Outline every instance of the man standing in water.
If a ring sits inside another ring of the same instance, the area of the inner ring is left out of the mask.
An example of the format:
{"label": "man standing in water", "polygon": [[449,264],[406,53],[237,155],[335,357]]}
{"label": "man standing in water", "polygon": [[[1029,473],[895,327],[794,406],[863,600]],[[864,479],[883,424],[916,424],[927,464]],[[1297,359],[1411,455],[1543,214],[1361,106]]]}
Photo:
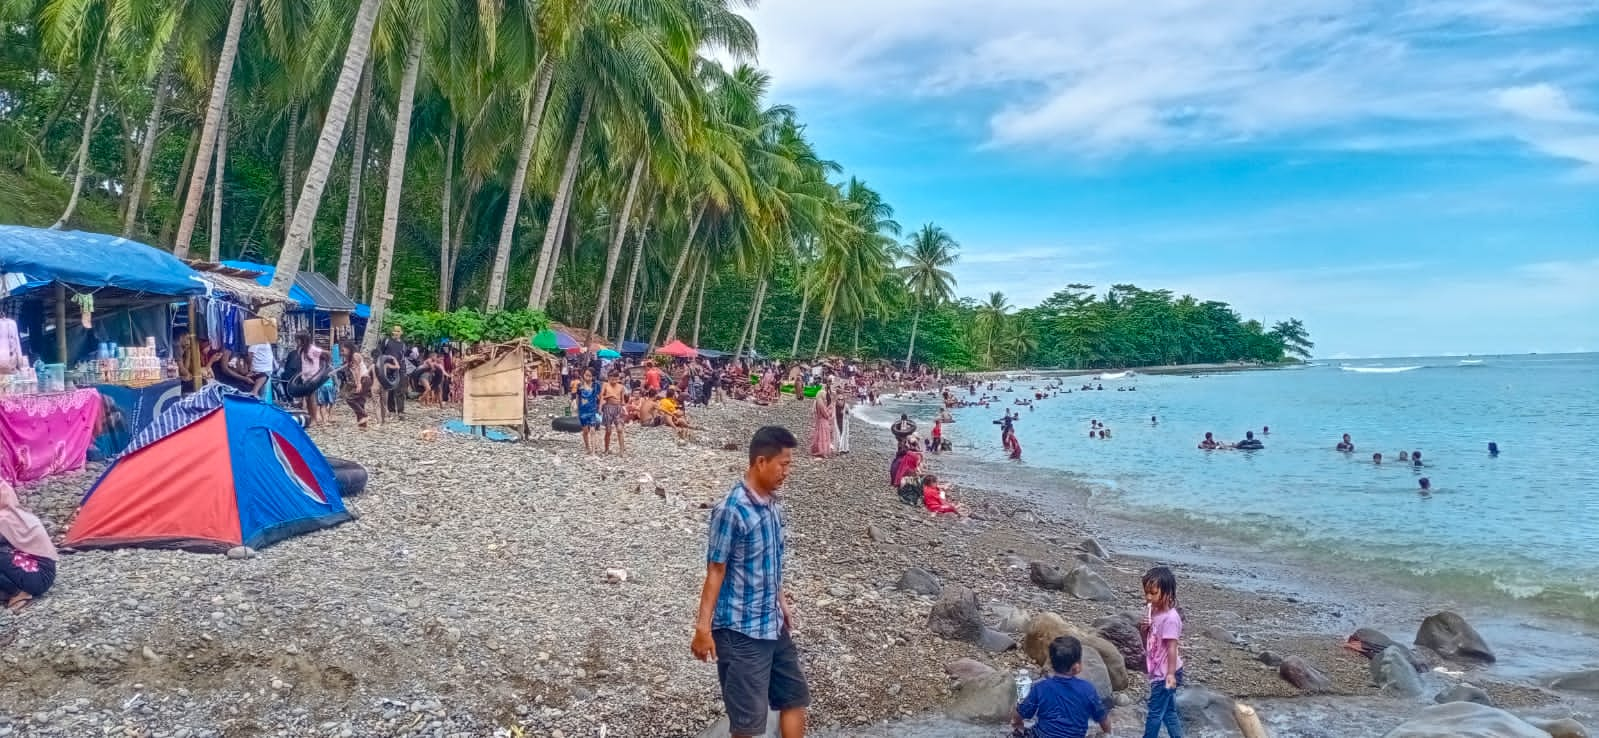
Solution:
{"label": "man standing in water", "polygon": [[792,610],[782,585],[785,533],[778,490],[787,477],[797,439],[783,427],[767,426],[756,431],[750,443],[747,472],[710,515],[706,572],[690,650],[698,660],[717,662],[718,678],[729,719],[729,733],[736,738],[765,735],[769,708],[779,711],[782,738],[803,738],[810,696],[791,633],[793,622]]}

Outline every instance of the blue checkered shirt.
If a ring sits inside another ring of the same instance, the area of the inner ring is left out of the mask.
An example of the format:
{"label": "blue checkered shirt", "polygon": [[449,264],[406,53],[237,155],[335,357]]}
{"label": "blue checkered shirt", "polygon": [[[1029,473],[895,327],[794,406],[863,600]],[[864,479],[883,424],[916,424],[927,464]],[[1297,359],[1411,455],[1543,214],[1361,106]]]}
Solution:
{"label": "blue checkered shirt", "polygon": [[707,555],[708,562],[726,564],[726,570],[713,615],[712,628],[734,630],[755,639],[776,640],[781,636],[783,625],[779,600],[782,588],[782,567],[785,535],[780,506],[775,500],[761,501],[740,481],[710,515]]}

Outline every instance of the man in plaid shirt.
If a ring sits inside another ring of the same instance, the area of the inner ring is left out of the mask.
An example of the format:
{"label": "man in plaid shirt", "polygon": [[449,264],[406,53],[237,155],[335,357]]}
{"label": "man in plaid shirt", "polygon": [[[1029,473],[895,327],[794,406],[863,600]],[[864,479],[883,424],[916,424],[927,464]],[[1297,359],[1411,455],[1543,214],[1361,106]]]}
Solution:
{"label": "man in plaid shirt", "polygon": [[709,525],[707,567],[691,649],[697,659],[717,662],[718,675],[733,737],[764,735],[769,708],[779,710],[782,738],[800,738],[804,735],[809,693],[790,632],[794,619],[782,582],[785,537],[778,489],[787,477],[797,439],[785,428],[769,426],[759,429],[751,439],[747,472],[712,513]]}

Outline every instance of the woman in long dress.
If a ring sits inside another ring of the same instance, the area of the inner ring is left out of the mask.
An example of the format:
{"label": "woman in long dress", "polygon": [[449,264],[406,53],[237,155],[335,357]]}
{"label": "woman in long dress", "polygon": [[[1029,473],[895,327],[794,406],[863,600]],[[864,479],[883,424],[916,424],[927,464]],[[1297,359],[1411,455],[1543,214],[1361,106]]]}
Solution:
{"label": "woman in long dress", "polygon": [[837,394],[835,405],[836,433],[834,445],[834,449],[837,453],[846,454],[850,452],[849,411],[851,405],[848,387],[845,390]]}
{"label": "woman in long dress", "polygon": [[831,393],[825,388],[818,392],[812,407],[813,428],[810,449],[812,456],[827,458],[832,455],[835,432],[835,413]]}

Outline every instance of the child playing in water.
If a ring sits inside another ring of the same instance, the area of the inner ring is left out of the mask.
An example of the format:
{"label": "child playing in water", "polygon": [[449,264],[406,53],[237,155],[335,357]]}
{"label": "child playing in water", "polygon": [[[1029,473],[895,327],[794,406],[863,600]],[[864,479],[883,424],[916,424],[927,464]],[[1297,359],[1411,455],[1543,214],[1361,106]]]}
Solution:
{"label": "child playing in water", "polygon": [[1157,565],[1144,575],[1142,582],[1148,610],[1140,626],[1145,646],[1146,672],[1150,681],[1150,693],[1144,738],[1157,738],[1163,724],[1170,738],[1182,738],[1183,733],[1174,695],[1184,679],[1179,644],[1182,631],[1182,619],[1176,608],[1176,585],[1174,573],[1167,567]]}
{"label": "child playing in water", "polygon": [[[1076,637],[1062,636],[1050,642],[1049,655],[1053,674],[1035,684],[1014,711],[1012,723],[1015,734],[1035,738],[1084,738],[1090,720],[1097,722],[1104,734],[1109,736],[1111,729],[1108,713],[1092,684],[1076,676],[1081,670],[1082,644]],[[1024,719],[1039,719],[1030,732],[1024,726]]]}

